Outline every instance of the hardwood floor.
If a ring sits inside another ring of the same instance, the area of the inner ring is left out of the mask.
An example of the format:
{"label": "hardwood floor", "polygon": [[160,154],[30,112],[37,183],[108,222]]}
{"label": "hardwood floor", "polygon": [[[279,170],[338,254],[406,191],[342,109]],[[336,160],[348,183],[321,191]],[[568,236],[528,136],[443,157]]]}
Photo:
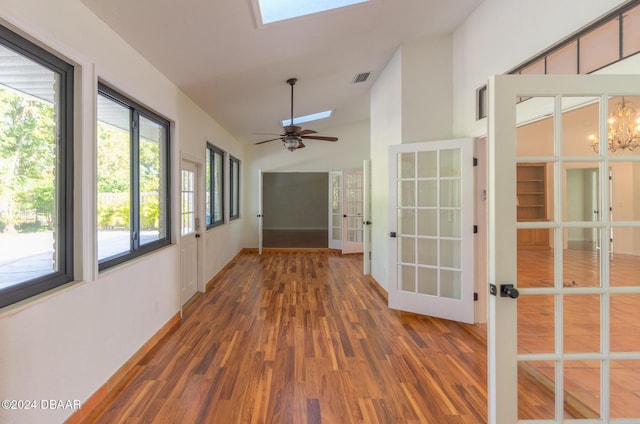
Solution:
{"label": "hardwood floor", "polygon": [[[196,297],[185,312],[181,325],[145,356],[115,391],[83,422],[225,423],[487,423],[487,368],[486,335],[482,326],[469,325],[389,310],[384,293],[371,278],[362,275],[361,255],[341,256],[337,251],[266,250],[262,256],[248,250],[241,253],[213,280],[206,294]],[[545,362],[522,364],[519,371],[519,417],[554,417],[553,369]],[[588,364],[575,362],[575,371],[566,372],[569,386],[564,409],[567,417],[586,417],[595,415],[592,386],[600,387]],[[622,364],[612,363],[612,371],[626,386],[612,387],[619,408],[636,408],[640,385],[639,360]],[[526,320],[530,326],[518,328],[524,333],[537,335],[536,340],[543,340],[548,331],[548,304],[519,307],[531,314]],[[549,278],[543,251],[540,257],[528,256],[537,266],[521,269],[518,276],[534,281]],[[620,307],[629,314],[638,304],[632,298],[621,299]],[[636,319],[621,328],[639,334]],[[582,321],[574,319],[575,329],[584,329]],[[629,339],[637,345],[637,336]]]}
{"label": "hardwood floor", "polygon": [[244,251],[215,279],[206,294],[199,296],[185,313],[181,326],[165,339],[136,366],[124,385],[102,403],[84,422],[235,423],[485,423],[487,414],[485,335],[479,327],[397,312],[387,308],[386,301],[373,281],[361,274],[362,256],[342,256],[332,251],[310,252],[270,251],[261,256]]}

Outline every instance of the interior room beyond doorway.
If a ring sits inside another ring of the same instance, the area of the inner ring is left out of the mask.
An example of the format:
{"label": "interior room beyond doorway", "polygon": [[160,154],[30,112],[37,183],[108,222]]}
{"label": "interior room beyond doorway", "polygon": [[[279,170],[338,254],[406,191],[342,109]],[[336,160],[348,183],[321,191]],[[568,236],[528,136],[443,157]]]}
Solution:
{"label": "interior room beyond doorway", "polygon": [[264,215],[263,246],[267,248],[328,248],[328,172],[269,172],[263,174],[263,211]]}

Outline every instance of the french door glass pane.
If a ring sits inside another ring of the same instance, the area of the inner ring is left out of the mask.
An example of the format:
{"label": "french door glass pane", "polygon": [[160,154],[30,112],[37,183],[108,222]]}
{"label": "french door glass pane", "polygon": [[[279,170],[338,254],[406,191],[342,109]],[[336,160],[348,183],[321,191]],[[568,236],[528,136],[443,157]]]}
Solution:
{"label": "french door glass pane", "polygon": [[418,209],[418,235],[423,236],[438,236],[438,209]]}
{"label": "french door glass pane", "polygon": [[437,238],[418,238],[418,264],[423,265],[434,266],[438,266],[438,243]]}
{"label": "french door glass pane", "polygon": [[629,318],[640,311],[640,294],[611,294],[609,307],[610,311],[610,348],[612,352],[628,352],[637,351],[638,347],[638,341],[640,341],[640,321]]}
{"label": "french door glass pane", "polygon": [[97,127],[98,135],[97,150],[98,230],[98,256],[99,260],[131,251],[131,225],[130,221],[131,195],[131,166],[130,109],[102,95],[98,95],[98,105],[97,110],[98,122]]}
{"label": "french door glass pane", "polygon": [[443,178],[450,177],[461,177],[461,172],[460,149],[449,149],[447,150],[441,150],[440,153],[439,176]]}
{"label": "french door glass pane", "polygon": [[401,291],[416,292],[416,275],[415,271],[416,269],[414,265],[408,266],[404,265],[400,265],[398,275],[398,286]]}
{"label": "french door glass pane", "polygon": [[11,75],[0,81],[0,289],[59,271],[58,231],[57,216],[58,190],[57,183],[63,170],[57,167],[60,151],[57,142],[57,137],[60,130],[59,116],[56,112],[61,106],[57,101],[60,97],[60,80],[58,74],[15,52],[0,45],[0,54],[2,65]]}
{"label": "french door glass pane", "polygon": [[637,395],[640,391],[640,361],[636,360],[611,361],[610,370],[610,412],[611,418],[636,418],[640,417],[640,402],[637,401]]}
{"label": "french door glass pane", "polygon": [[418,152],[418,178],[432,178],[437,177],[437,159],[438,161],[437,151]]}
{"label": "french door glass pane", "polygon": [[459,271],[443,269],[440,269],[440,296],[442,297],[459,300],[462,299],[462,285],[461,272]]}
{"label": "french door glass pane", "polygon": [[517,322],[518,354],[549,354],[555,352],[555,334],[554,330],[555,320],[555,296],[551,295],[532,295],[528,296],[523,296],[518,298]]}
{"label": "french door glass pane", "polygon": [[422,267],[418,267],[418,293],[428,295],[434,296],[438,296],[438,274],[437,276],[438,271],[436,268]]}
{"label": "french door glass pane", "polygon": [[611,242],[610,246],[613,253],[609,255],[608,259],[610,272],[609,282],[611,287],[639,287],[640,285],[640,249],[637,244],[640,240],[640,227],[615,227],[612,231]]}
{"label": "french door glass pane", "polygon": [[[568,247],[563,250],[563,279],[562,283],[564,288],[584,288],[588,287],[593,288],[602,286],[600,275],[600,258],[601,244],[599,236],[600,229],[592,227],[568,228],[566,233],[569,237],[563,244]],[[570,238],[572,231],[577,234]]]}
{"label": "french door glass pane", "polygon": [[563,312],[564,353],[595,353],[600,352],[601,333],[600,326],[601,296],[596,294],[580,294],[572,295],[563,295]]}
{"label": "french door glass pane", "polygon": [[195,178],[194,172],[186,170],[182,170],[181,210],[182,217],[181,222],[181,235],[191,234],[195,231]]}
{"label": "french door glass pane", "polygon": [[399,254],[400,262],[405,263],[416,263],[416,249],[415,245],[416,239],[413,237],[403,237],[405,236],[399,238]]}
{"label": "french door glass pane", "polygon": [[594,419],[600,417],[601,362],[597,361],[566,361],[563,363],[564,387],[564,417],[567,419]]}
{"label": "french door glass pane", "polygon": [[450,237],[461,238],[461,222],[462,218],[460,209],[452,209],[448,210],[440,210],[440,237]]}
{"label": "french door glass pane", "polygon": [[[599,125],[599,113],[600,109],[597,97],[562,97],[562,107],[565,112],[562,115],[562,154],[566,156],[597,156],[599,149],[598,145]],[[590,164],[597,168],[597,164]]]}
{"label": "french door glass pane", "polygon": [[398,211],[399,216],[398,217],[398,228],[401,234],[406,234],[411,235],[415,234],[415,209],[402,209]]}
{"label": "french door glass pane", "polygon": [[553,155],[554,149],[554,126],[553,119],[539,119],[539,116],[553,113],[554,109],[554,98],[550,97],[535,97],[520,103],[516,106],[517,122],[521,125],[517,128],[516,139],[516,153],[518,157],[537,156],[549,156]]}
{"label": "french door glass pane", "polygon": [[407,153],[400,153],[398,156],[398,174],[400,178],[414,178],[416,175],[415,153],[411,152]]}
{"label": "french door glass pane", "polygon": [[398,204],[406,207],[411,206],[415,206],[415,181],[400,181],[399,184],[398,196],[399,194]]}
{"label": "french door glass pane", "polygon": [[523,361],[518,363],[518,419],[523,420],[532,420],[553,419],[555,415],[555,401],[554,399],[557,388],[556,379],[556,371],[555,362],[551,361]]}
{"label": "french door glass pane", "polygon": [[166,237],[166,219],[163,215],[167,209],[164,204],[166,197],[165,181],[163,177],[166,173],[164,167],[166,162],[165,141],[165,128],[141,115],[140,120],[139,162],[140,176],[139,198],[140,206],[140,245],[145,244]]}
{"label": "french door glass pane", "polygon": [[437,207],[438,203],[437,202],[438,198],[437,195],[438,191],[438,187],[437,180],[418,180],[418,206],[425,207]]}

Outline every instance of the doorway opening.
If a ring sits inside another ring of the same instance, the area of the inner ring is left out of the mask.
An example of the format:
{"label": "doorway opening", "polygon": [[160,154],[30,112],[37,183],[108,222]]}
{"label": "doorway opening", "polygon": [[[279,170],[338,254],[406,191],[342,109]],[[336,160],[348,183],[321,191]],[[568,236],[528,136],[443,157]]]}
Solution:
{"label": "doorway opening", "polygon": [[263,248],[328,248],[328,180],[328,172],[265,172],[262,177],[263,185]]}

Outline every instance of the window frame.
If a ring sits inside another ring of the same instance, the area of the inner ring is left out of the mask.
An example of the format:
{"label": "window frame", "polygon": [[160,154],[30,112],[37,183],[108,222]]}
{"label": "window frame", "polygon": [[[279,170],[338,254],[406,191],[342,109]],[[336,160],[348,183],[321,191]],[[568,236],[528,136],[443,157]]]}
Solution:
{"label": "window frame", "polygon": [[[171,244],[171,169],[170,150],[171,146],[170,127],[170,121],[167,119],[143,106],[102,81],[98,81],[98,89],[97,94],[130,109],[130,128],[131,146],[130,163],[131,171],[130,226],[131,246],[129,251],[116,254],[98,261],[98,270],[102,271],[154,251]],[[164,199],[164,229],[165,235],[157,240],[140,245],[140,186],[139,153],[140,138],[139,125],[140,116],[150,120],[164,128],[165,133],[164,148],[164,172],[160,176],[165,188]],[[99,194],[96,187],[96,196]]]}
{"label": "window frame", "polygon": [[[237,158],[229,154],[229,189],[230,193],[229,204],[229,220],[235,220],[240,218],[240,185],[241,181],[240,166],[241,161]],[[237,168],[237,182],[236,180],[234,172],[234,168]],[[234,210],[234,203],[238,204]]]}
{"label": "window frame", "polygon": [[[225,223],[225,179],[225,152],[221,149],[209,142],[207,142],[208,161],[206,165],[209,169],[209,184],[208,193],[209,197],[208,201],[208,205],[210,213],[208,217],[206,217],[206,224],[207,230],[213,228],[217,227]],[[220,174],[221,178],[219,199],[216,199],[215,192],[215,172],[216,155],[219,155],[221,167]],[[214,218],[214,212],[217,205],[216,200],[220,201],[221,216],[216,221]]]}
{"label": "window frame", "polygon": [[57,245],[56,249],[58,270],[36,278],[28,280],[0,289],[0,308],[16,303],[66,284],[74,280],[73,245],[73,220],[74,154],[74,66],[48,51],[12,31],[0,24],[0,44],[5,47],[46,68],[58,75],[60,88],[58,94],[57,112],[61,115],[57,123],[56,164],[55,205],[57,213],[55,237]]}

